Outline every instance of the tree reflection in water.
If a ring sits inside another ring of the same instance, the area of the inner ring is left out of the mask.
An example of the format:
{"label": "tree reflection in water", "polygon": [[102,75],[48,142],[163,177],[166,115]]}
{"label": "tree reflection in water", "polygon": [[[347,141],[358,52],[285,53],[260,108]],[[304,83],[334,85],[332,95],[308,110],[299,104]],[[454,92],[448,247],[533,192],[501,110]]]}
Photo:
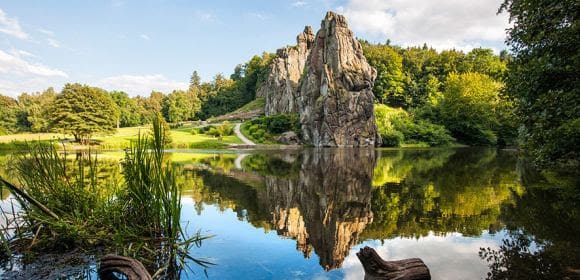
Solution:
{"label": "tree reflection in water", "polygon": [[[306,149],[302,151],[257,153],[246,156],[241,160],[241,168],[231,168],[236,156],[221,156],[200,162],[207,167],[202,171],[186,171],[188,192],[193,197],[199,212],[204,203],[217,205],[222,209],[234,209],[239,218],[267,231],[274,230],[281,236],[295,239],[297,248],[308,259],[314,251],[319,257],[321,266],[326,270],[340,267],[351,247],[365,240],[377,239],[382,240],[397,237],[419,237],[431,234],[444,236],[450,233],[460,233],[465,236],[479,236],[484,232],[493,233],[503,229],[516,230],[526,229],[521,233],[528,237],[539,233],[538,229],[550,225],[563,241],[555,242],[557,236],[542,237],[553,244],[542,248],[558,245],[557,252],[577,241],[570,238],[571,232],[578,233],[577,229],[565,229],[550,224],[550,215],[558,216],[562,206],[577,209],[576,198],[571,198],[572,205],[565,206],[552,203],[550,208],[539,206],[532,202],[535,198],[539,203],[556,199],[553,193],[539,198],[527,187],[538,178],[521,177],[527,170],[518,167],[517,158],[511,153],[488,149],[463,149],[393,150]],[[546,218],[527,215],[541,210]],[[530,220],[537,225],[530,228]],[[514,235],[513,240],[520,240]]]}

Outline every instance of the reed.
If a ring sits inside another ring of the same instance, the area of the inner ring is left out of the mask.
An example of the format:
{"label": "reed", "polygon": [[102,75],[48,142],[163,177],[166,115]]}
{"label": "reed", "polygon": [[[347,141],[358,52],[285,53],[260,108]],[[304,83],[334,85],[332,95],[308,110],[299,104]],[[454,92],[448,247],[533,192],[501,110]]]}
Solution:
{"label": "reed", "polygon": [[105,246],[106,251],[131,256],[141,260],[158,279],[179,278],[179,274],[189,261],[205,267],[210,266],[210,262],[192,257],[189,253],[192,246],[200,246],[202,241],[210,236],[203,236],[198,232],[188,236],[181,225],[181,191],[176,181],[175,171],[165,159],[163,126],[158,118],[153,123],[153,129],[151,138],[139,134],[137,139],[126,152],[122,163],[123,179],[113,178],[102,178],[98,176],[99,162],[95,154],[91,153],[78,155],[73,162],[67,152],[61,153],[52,145],[31,145],[29,151],[18,158],[16,166],[16,173],[20,187],[3,179],[6,185],[18,199],[22,209],[21,215],[23,222],[20,228],[19,236],[26,236],[30,242],[28,247],[40,251],[68,250],[77,247],[93,249],[96,245]]}

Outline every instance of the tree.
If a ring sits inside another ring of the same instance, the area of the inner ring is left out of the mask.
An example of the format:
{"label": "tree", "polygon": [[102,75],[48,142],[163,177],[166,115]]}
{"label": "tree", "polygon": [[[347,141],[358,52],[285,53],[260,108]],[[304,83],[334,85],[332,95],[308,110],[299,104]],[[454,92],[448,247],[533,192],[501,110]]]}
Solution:
{"label": "tree", "polygon": [[19,122],[30,131],[35,132],[47,132],[49,128],[49,117],[50,109],[56,97],[53,87],[51,87],[41,93],[30,94],[24,93],[18,97],[18,102],[22,112]]}
{"label": "tree", "polygon": [[163,100],[162,107],[162,113],[165,118],[168,122],[179,122],[191,119],[194,117],[193,105],[189,95],[185,92],[180,90],[174,90],[171,94],[167,95]]}
{"label": "tree", "polygon": [[197,71],[193,71],[193,72],[190,78],[190,83],[189,88],[191,91],[191,89],[200,87],[201,83],[201,79]]}
{"label": "tree", "polygon": [[2,108],[0,111],[0,135],[8,134],[16,132],[18,130],[17,123],[19,109],[18,104],[16,100],[8,96],[0,95],[0,108]]}
{"label": "tree", "polygon": [[464,61],[463,66],[462,72],[466,73],[469,72],[475,72],[485,74],[497,80],[502,80],[506,72],[507,68],[506,63],[501,60],[499,56],[493,54],[493,51],[490,49],[479,48],[475,48],[467,54]]}
{"label": "tree", "polygon": [[466,73],[464,74],[450,74],[447,78],[442,100],[438,104],[443,124],[452,132],[452,134],[455,138],[468,144],[487,145],[495,145],[497,140],[497,136],[494,130],[497,126],[497,117],[496,110],[500,102],[499,95],[501,85],[486,75],[477,73]]}
{"label": "tree", "polygon": [[111,91],[110,95],[114,101],[118,108],[119,112],[119,116],[117,120],[117,127],[127,127],[136,126],[141,124],[141,119],[139,107],[137,105],[136,101],[130,98],[127,93],[120,91]]}
{"label": "tree", "polygon": [[50,122],[50,127],[60,132],[73,135],[76,141],[86,144],[92,135],[98,133],[107,134],[115,132],[118,115],[117,107],[112,99],[106,91],[96,87],[92,87],[76,83],[74,84],[66,84],[61,93],[57,95],[54,104],[51,109]]}
{"label": "tree", "polygon": [[567,164],[578,165],[580,134],[580,58],[578,44],[580,42],[579,19],[580,4],[575,0],[552,1],[548,0],[505,0],[500,8],[500,12],[509,12],[513,27],[508,30],[507,42],[514,56],[509,65],[509,74],[507,80],[507,92],[516,99],[517,115],[522,126],[520,136],[525,148],[536,164],[542,166]]}
{"label": "tree", "polygon": [[405,78],[402,69],[402,57],[393,47],[386,45],[374,45],[364,44],[363,49],[365,56],[370,64],[377,70],[377,76],[373,88],[373,92],[375,96],[381,103],[399,107],[406,107],[411,102],[407,97],[403,95],[404,91],[404,84]]}

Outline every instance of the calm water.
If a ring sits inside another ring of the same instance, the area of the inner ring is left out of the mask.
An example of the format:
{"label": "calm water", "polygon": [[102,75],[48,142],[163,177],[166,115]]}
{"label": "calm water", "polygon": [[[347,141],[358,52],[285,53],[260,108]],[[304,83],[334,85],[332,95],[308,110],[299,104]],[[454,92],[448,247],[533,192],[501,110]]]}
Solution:
{"label": "calm water", "polygon": [[[182,221],[190,232],[198,231],[215,236],[193,250],[193,256],[207,258],[218,264],[207,270],[209,279],[363,279],[364,272],[355,254],[362,246],[374,247],[384,259],[421,258],[430,269],[433,279],[482,279],[490,270],[489,263],[480,257],[481,248],[489,248],[505,253],[504,263],[514,270],[523,270],[552,263],[558,266],[578,268],[580,261],[580,224],[578,204],[578,178],[559,174],[532,172],[514,153],[487,149],[459,149],[387,150],[314,149],[298,151],[250,151],[241,153],[177,152],[171,154],[171,159],[181,175],[179,181],[184,190]],[[103,162],[110,158],[109,173],[120,172],[116,165],[120,153],[102,153]],[[185,279],[204,279],[204,273],[198,268],[195,274],[187,273]],[[3,157],[4,164],[10,161]]]}

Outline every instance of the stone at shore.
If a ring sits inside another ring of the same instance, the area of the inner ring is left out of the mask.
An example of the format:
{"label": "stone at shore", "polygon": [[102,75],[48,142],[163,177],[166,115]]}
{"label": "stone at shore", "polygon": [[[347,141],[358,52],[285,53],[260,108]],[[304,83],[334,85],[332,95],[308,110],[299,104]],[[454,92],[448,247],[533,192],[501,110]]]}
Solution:
{"label": "stone at shore", "polygon": [[300,115],[303,134],[305,143],[320,147],[329,146],[347,147],[376,146],[380,144],[380,139],[378,135],[374,116],[372,87],[377,74],[376,70],[369,65],[364,56],[360,43],[353,37],[353,33],[348,27],[345,17],[329,11],[321,24],[321,28],[317,33],[305,66],[305,73],[301,81],[297,96],[298,111]]}

